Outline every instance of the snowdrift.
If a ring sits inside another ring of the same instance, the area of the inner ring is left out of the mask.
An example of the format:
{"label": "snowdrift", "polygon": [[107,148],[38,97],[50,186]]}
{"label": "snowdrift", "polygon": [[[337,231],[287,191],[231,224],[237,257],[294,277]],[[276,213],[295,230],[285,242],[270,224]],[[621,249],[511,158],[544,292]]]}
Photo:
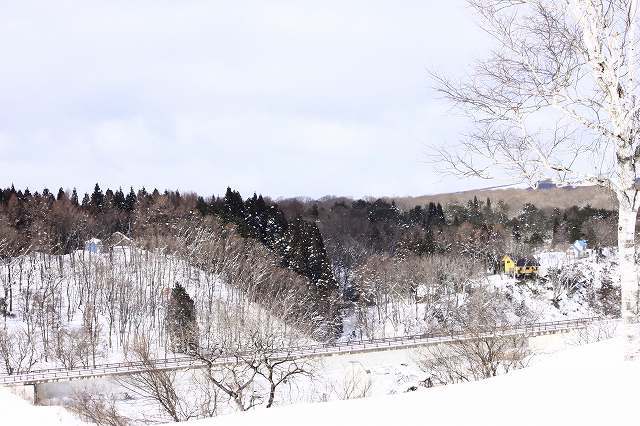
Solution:
{"label": "snowdrift", "polygon": [[564,425],[636,424],[637,385],[640,381],[640,362],[622,362],[622,341],[615,339],[568,350],[551,356],[530,367],[507,375],[479,382],[428,389],[400,395],[318,404],[302,404],[231,415],[194,422],[199,425],[228,425],[238,426],[262,424],[269,425],[301,425],[358,424],[367,425],[390,424],[479,425]]}
{"label": "snowdrift", "polygon": [[34,406],[26,401],[11,393],[8,389],[0,388],[0,423],[3,425],[82,425],[87,424],[80,421],[69,412],[61,407],[52,407]]}

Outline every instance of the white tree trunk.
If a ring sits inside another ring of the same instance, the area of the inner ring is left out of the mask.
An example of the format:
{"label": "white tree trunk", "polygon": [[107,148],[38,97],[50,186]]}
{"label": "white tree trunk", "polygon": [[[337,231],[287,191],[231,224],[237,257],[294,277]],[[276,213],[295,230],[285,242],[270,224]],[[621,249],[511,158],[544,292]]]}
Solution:
{"label": "white tree trunk", "polygon": [[622,333],[624,334],[625,348],[625,360],[634,360],[640,358],[640,325],[638,322],[638,285],[635,255],[635,233],[637,210],[623,206],[620,202],[618,230],[619,269],[621,289],[621,314],[623,322]]}

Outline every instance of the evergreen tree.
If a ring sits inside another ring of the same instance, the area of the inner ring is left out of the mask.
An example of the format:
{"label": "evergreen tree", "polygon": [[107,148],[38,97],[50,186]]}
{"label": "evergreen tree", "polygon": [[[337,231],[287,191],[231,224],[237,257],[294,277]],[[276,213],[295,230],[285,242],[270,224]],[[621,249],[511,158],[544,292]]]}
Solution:
{"label": "evergreen tree", "polygon": [[209,212],[209,206],[205,201],[203,197],[199,196],[197,199],[196,206],[196,210],[203,216],[207,215]]}
{"label": "evergreen tree", "polygon": [[114,193],[113,202],[113,206],[119,210],[125,210],[126,208],[126,201],[125,196],[122,190],[122,188],[120,188]]}
{"label": "evergreen tree", "polygon": [[485,222],[486,223],[493,223],[494,219],[494,217],[492,205],[490,198],[487,198],[483,208],[482,211],[482,215]]}
{"label": "evergreen tree", "polygon": [[431,202],[430,202],[427,208],[427,223],[430,225],[434,224],[438,222],[438,212],[435,203]]}
{"label": "evergreen tree", "polygon": [[497,209],[494,212],[496,222],[504,225],[508,222],[509,214],[509,207],[503,200],[499,200]]}
{"label": "evergreen tree", "polygon": [[173,289],[168,302],[166,323],[167,331],[171,341],[173,351],[180,353],[193,353],[198,347],[198,327],[196,317],[195,303],[181,284],[177,283]]}
{"label": "evergreen tree", "polygon": [[235,223],[241,236],[246,237],[255,237],[252,231],[252,226],[247,222],[248,217],[244,202],[240,193],[232,190],[228,186],[223,202],[222,219],[227,222]]}
{"label": "evergreen tree", "polygon": [[72,193],[71,200],[72,204],[76,207],[80,206],[79,205],[78,195],[75,187],[74,186]]}
{"label": "evergreen tree", "polygon": [[335,302],[338,292],[338,287],[333,275],[330,261],[327,254],[321,234],[315,222],[308,222],[299,217],[290,223],[282,260],[283,265],[309,278],[312,284],[311,292],[314,296],[315,310],[324,324],[331,326],[326,332],[328,337],[333,337],[342,330],[342,323]]}
{"label": "evergreen tree", "polygon": [[128,212],[132,212],[135,208],[137,200],[137,197],[132,187],[131,186],[129,194],[126,196],[125,203],[125,208]]}
{"label": "evergreen tree", "polygon": [[477,226],[482,223],[482,216],[481,207],[479,201],[475,195],[473,201],[469,201],[468,206],[468,214],[470,223]]}
{"label": "evergreen tree", "polygon": [[101,211],[104,205],[104,195],[101,190],[98,183],[96,183],[94,189],[94,191],[91,196],[90,204],[94,211],[97,212]]}
{"label": "evergreen tree", "polygon": [[446,224],[446,220],[442,205],[439,203],[437,203],[436,208],[437,217],[439,222],[439,226],[440,224],[441,226]]}
{"label": "evergreen tree", "polygon": [[137,197],[139,201],[144,200],[148,195],[148,194],[144,186],[139,190]]}
{"label": "evergreen tree", "polygon": [[104,209],[108,209],[117,207],[115,203],[115,196],[114,192],[110,189],[109,188],[105,191],[103,205]]}

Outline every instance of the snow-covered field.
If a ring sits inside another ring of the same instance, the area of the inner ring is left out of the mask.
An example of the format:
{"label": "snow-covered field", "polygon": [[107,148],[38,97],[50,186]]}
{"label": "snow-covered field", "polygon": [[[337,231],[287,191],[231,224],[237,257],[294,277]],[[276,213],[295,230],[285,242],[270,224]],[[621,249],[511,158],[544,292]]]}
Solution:
{"label": "snow-covered field", "polygon": [[301,404],[196,421],[196,425],[242,426],[247,425],[394,425],[428,424],[439,425],[537,425],[608,425],[637,424],[637,385],[640,381],[640,362],[623,362],[621,340],[614,339],[569,349],[552,355],[532,366],[503,376],[481,381],[420,390],[408,393],[318,404]]}
{"label": "snow-covered field", "polygon": [[[422,389],[422,384],[429,375],[420,367],[420,359],[427,354],[425,348],[417,348],[332,356],[315,360],[312,365],[314,373],[312,377],[300,377],[279,388],[276,396],[277,406],[316,403],[364,397],[378,397],[387,395],[402,394],[412,389]],[[109,399],[114,398],[119,413],[130,419],[138,419],[145,418],[163,422],[168,420],[155,404],[129,391],[116,382],[108,379],[94,379],[63,383],[49,383],[39,386],[39,395],[43,404],[64,405],[74,393],[85,392],[107,395]],[[529,362],[534,364],[550,355],[585,342],[585,336],[580,331],[567,334],[557,334],[533,337],[529,341],[529,346],[534,355]],[[196,387],[192,387],[197,371],[179,373],[178,379],[183,392],[190,393],[194,399],[200,390]],[[237,411],[223,397],[218,406],[218,415],[226,416]],[[589,337],[593,337],[594,333],[589,333]]]}
{"label": "snow-covered field", "polygon": [[[575,425],[636,424],[636,387],[640,380],[640,363],[622,362],[622,347],[618,338],[581,346],[564,346],[567,341],[556,337],[552,340],[540,341],[539,345],[547,348],[550,353],[536,357],[531,366],[502,376],[478,382],[452,385],[406,392],[408,385],[421,377],[411,365],[413,357],[410,351],[387,352],[329,359],[322,368],[327,377],[349,377],[351,370],[370,377],[374,385],[368,398],[317,403],[303,403],[269,409],[259,408],[250,412],[225,415],[214,418],[194,421],[195,425],[284,425],[372,424],[501,425],[527,425],[556,424]],[[52,407],[34,407],[0,388],[0,411],[5,424],[80,424],[77,420],[60,408]]]}

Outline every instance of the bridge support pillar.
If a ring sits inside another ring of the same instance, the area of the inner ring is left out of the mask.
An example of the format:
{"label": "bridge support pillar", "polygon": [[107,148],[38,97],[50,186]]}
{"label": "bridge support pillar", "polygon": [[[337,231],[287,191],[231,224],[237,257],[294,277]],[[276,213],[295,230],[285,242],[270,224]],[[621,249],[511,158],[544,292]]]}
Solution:
{"label": "bridge support pillar", "polygon": [[11,391],[18,396],[28,401],[34,405],[37,405],[39,401],[38,394],[38,389],[37,384],[25,384],[23,385],[10,387]]}

